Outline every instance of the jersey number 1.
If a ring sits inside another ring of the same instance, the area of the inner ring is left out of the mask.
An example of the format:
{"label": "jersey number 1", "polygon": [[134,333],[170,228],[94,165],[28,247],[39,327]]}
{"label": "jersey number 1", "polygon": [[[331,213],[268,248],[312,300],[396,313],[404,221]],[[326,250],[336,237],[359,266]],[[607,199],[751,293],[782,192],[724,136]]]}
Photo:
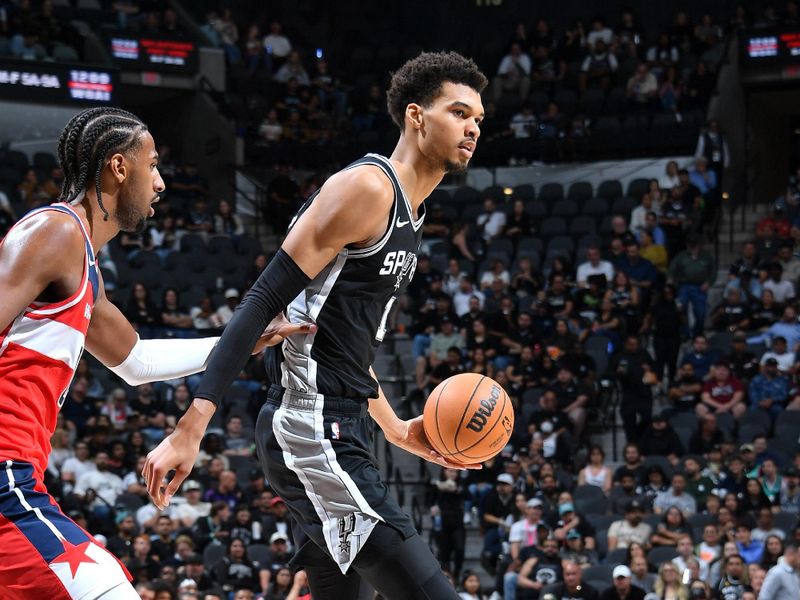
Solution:
{"label": "jersey number 1", "polygon": [[386,327],[386,323],[390,312],[396,299],[396,296],[392,296],[387,302],[384,309],[378,328],[375,335],[375,339],[380,342],[384,341],[385,334],[387,330]]}

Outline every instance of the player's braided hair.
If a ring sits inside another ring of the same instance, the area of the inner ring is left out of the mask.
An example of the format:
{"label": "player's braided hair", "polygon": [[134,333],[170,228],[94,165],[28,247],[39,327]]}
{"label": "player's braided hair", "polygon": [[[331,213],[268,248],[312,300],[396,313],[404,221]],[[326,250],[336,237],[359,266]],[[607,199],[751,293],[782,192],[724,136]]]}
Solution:
{"label": "player's braided hair", "polygon": [[388,111],[395,124],[403,131],[406,107],[412,102],[427,107],[436,99],[444,82],[467,85],[481,94],[489,81],[473,61],[455,52],[424,52],[407,62],[393,74],[387,96]]}
{"label": "player's braided hair", "polygon": [[101,189],[101,174],[107,158],[110,154],[127,152],[138,148],[141,143],[141,134],[147,131],[147,126],[137,117],[131,113],[121,109],[110,107],[103,107],[84,110],[73,117],[66,126],[60,136],[57,150],[59,163],[64,173],[64,179],[61,192],[61,200],[70,203],[78,202],[83,198],[88,181],[94,181],[98,203],[104,215],[104,220],[108,220],[109,215],[103,204]]}

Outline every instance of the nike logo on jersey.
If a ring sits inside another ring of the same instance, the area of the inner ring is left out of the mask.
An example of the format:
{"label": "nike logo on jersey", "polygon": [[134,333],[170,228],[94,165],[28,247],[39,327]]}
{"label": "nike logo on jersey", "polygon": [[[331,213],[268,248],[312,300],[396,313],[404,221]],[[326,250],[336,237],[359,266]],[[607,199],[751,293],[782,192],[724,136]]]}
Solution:
{"label": "nike logo on jersey", "polygon": [[408,224],[409,222],[408,220],[404,221],[402,221],[399,217],[396,222],[396,226],[397,228],[401,228]]}

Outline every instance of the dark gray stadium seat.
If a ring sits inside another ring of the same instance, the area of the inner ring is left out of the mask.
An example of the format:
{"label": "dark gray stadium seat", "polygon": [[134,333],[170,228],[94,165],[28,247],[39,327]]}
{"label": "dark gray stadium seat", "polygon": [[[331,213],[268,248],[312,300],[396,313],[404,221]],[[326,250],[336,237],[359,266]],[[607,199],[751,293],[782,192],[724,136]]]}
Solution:
{"label": "dark gray stadium seat", "polygon": [[513,188],[513,198],[519,198],[525,201],[531,200],[535,200],[535,189],[533,185],[529,184],[521,184]]}
{"label": "dark gray stadium seat", "polygon": [[481,199],[479,192],[474,188],[467,186],[463,186],[456,189],[453,195],[453,202],[461,205],[479,202]]}
{"label": "dark gray stadium seat", "polygon": [[611,201],[615,198],[625,195],[620,181],[616,180],[606,180],[599,185],[597,191],[597,196],[606,200]]}
{"label": "dark gray stadium seat", "polygon": [[554,256],[558,255],[570,257],[574,252],[575,248],[574,245],[574,241],[571,237],[565,236],[555,236],[548,241],[546,253],[547,256]]}
{"label": "dark gray stadium seat", "polygon": [[561,200],[564,198],[564,192],[562,184],[558,183],[546,183],[539,189],[538,198],[546,202],[552,206],[552,204]]}
{"label": "dark gray stadium seat", "polygon": [[619,214],[629,218],[632,211],[639,203],[634,197],[624,196],[615,199],[611,207],[612,214]]}
{"label": "dark gray stadium seat", "polygon": [[569,234],[574,237],[579,238],[585,235],[594,234],[596,230],[596,225],[595,220],[593,217],[585,215],[579,215],[572,220],[569,227]]}
{"label": "dark gray stadium seat", "polygon": [[481,198],[484,199],[488,197],[494,199],[497,204],[499,205],[505,202],[504,187],[496,185],[492,185],[484,189],[481,194]]}
{"label": "dark gray stadium seat", "polygon": [[548,217],[542,221],[539,231],[539,234],[544,238],[550,238],[552,237],[566,234],[567,230],[567,225],[565,219],[558,217]]}
{"label": "dark gray stadium seat", "polygon": [[610,564],[604,564],[589,566],[582,570],[582,580],[602,581],[606,587],[610,586],[612,583],[613,568],[617,565],[609,563]]}
{"label": "dark gray stadium seat", "polygon": [[598,115],[602,112],[605,99],[605,92],[600,88],[589,88],[584,92],[579,101],[579,110],[590,117],[594,117]]}
{"label": "dark gray stadium seat", "polygon": [[670,561],[678,556],[677,549],[673,546],[660,546],[652,549],[648,552],[647,557],[649,563],[655,565],[659,565],[665,562]]}
{"label": "dark gray stadium seat", "polygon": [[549,205],[544,201],[539,199],[537,200],[529,201],[525,202],[525,212],[536,221],[543,219],[549,215]]}
{"label": "dark gray stadium seat", "polygon": [[669,423],[674,427],[683,427],[689,429],[693,432],[698,430],[699,426],[698,418],[693,411],[686,411],[684,412],[679,412],[673,415],[669,419]]}
{"label": "dark gray stadium seat", "polygon": [[569,199],[565,199],[558,202],[554,205],[551,211],[551,216],[556,217],[560,217],[566,219],[572,219],[580,213],[580,210],[577,203],[573,200]]}
{"label": "dark gray stadium seat", "polygon": [[579,204],[582,204],[589,200],[593,195],[593,188],[591,183],[584,181],[580,181],[574,183],[569,186],[566,198],[570,200],[573,200]]}
{"label": "dark gray stadium seat", "polygon": [[604,198],[596,197],[588,200],[584,205],[581,211],[583,215],[590,216],[597,220],[610,213],[610,209],[609,202]]}
{"label": "dark gray stadium seat", "polygon": [[578,101],[577,93],[570,89],[561,89],[554,94],[553,101],[559,106],[560,112],[567,114],[571,114],[575,112]]}
{"label": "dark gray stadium seat", "polygon": [[541,256],[544,251],[544,244],[541,238],[537,237],[527,237],[521,239],[518,245],[517,252],[520,254],[534,252]]}
{"label": "dark gray stadium seat", "polygon": [[641,199],[642,195],[649,190],[649,179],[641,178],[634,179],[628,184],[627,195],[628,196],[638,199]]}
{"label": "dark gray stadium seat", "polygon": [[605,99],[604,113],[616,115],[624,112],[627,105],[627,96],[625,88],[620,87],[612,88]]}
{"label": "dark gray stadium seat", "polygon": [[181,237],[180,246],[181,251],[187,253],[192,253],[198,250],[205,252],[207,248],[205,239],[200,234],[187,233]]}
{"label": "dark gray stadium seat", "polygon": [[539,90],[535,90],[529,94],[528,101],[532,108],[534,113],[537,114],[544,112],[546,109],[550,99],[547,93]]}

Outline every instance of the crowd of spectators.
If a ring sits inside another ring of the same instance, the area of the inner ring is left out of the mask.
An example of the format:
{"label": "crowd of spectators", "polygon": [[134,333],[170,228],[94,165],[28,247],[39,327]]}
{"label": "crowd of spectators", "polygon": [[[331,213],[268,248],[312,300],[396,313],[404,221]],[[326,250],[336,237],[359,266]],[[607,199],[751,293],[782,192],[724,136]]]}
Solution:
{"label": "crowd of spectators", "polygon": [[[578,20],[560,30],[545,19],[517,25],[499,54],[481,53],[475,57],[492,81],[486,93],[481,155],[475,159],[487,164],[525,164],[533,160],[575,160],[614,152],[612,144],[592,144],[592,135],[599,118],[604,134],[622,125],[638,132],[628,150],[636,149],[651,121],[663,129],[652,136],[654,152],[686,148],[698,131],[705,108],[713,92],[727,32],[763,22],[760,14],[754,20],[742,6],[728,22],[725,15],[707,13],[692,24],[685,11],[676,12],[672,23],[657,31],[644,31],[635,14],[626,9],[613,19]],[[385,104],[386,73],[397,67],[378,57],[396,55],[376,49],[355,48],[352,56],[328,54],[328,49],[309,47],[310,41],[284,29],[279,20],[248,21],[248,17],[225,9],[209,13],[203,28],[227,55],[231,82],[230,107],[236,119],[247,127],[250,160],[270,164],[279,160],[317,168],[339,158],[343,141],[382,149],[394,135]],[[676,131],[684,132],[676,146]]]}

